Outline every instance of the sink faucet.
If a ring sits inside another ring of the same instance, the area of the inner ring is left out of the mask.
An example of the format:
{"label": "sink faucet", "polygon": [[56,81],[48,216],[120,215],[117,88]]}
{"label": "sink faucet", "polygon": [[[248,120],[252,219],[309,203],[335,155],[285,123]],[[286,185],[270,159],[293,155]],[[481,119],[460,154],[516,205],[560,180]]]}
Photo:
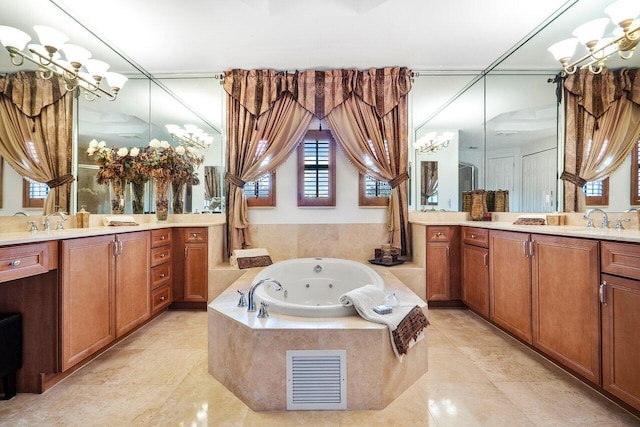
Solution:
{"label": "sink faucet", "polygon": [[264,283],[269,283],[267,282],[273,283],[277,286],[276,289],[278,291],[282,290],[282,286],[276,279],[266,278],[259,281],[255,284],[250,287],[248,294],[248,306],[247,311],[256,311],[254,299],[254,292],[256,288],[260,285]]}
{"label": "sink faucet", "polygon": [[13,216],[29,216],[28,214],[22,211],[19,211],[15,213],[14,212]]}
{"label": "sink faucet", "polygon": [[601,228],[605,229],[608,228],[608,217],[605,211],[599,208],[591,208],[593,209],[588,209],[583,216],[583,219],[587,219],[588,220],[587,227],[593,227],[593,223],[591,217],[590,219],[590,214],[595,211],[602,213]]}
{"label": "sink faucet", "polygon": [[63,229],[62,222],[63,221],[67,221],[68,219],[66,215],[62,212],[56,211],[52,212],[45,216],[45,218],[43,222],[43,230],[48,231],[51,229],[50,223],[50,219],[48,219],[52,216],[59,216],[63,219],[62,220],[58,222],[57,230]]}

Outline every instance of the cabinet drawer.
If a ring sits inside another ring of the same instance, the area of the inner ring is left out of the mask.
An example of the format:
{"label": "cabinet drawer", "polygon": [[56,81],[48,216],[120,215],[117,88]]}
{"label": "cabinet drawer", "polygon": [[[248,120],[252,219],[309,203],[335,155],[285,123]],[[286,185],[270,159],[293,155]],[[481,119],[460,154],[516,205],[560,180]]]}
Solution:
{"label": "cabinet drawer", "polygon": [[170,304],[172,300],[172,295],[171,286],[172,285],[168,284],[151,291],[151,309],[152,315],[156,314],[164,309]]}
{"label": "cabinet drawer", "polygon": [[601,272],[630,278],[640,280],[640,245],[634,244],[630,244],[601,241]]}
{"label": "cabinet drawer", "polygon": [[170,228],[151,230],[151,247],[158,247],[156,246],[166,245],[171,242],[171,230]]}
{"label": "cabinet drawer", "polygon": [[207,242],[207,228],[185,228],[183,230],[185,242],[190,243]]}
{"label": "cabinet drawer", "polygon": [[151,267],[170,261],[171,259],[171,246],[169,245],[162,246],[151,248]]}
{"label": "cabinet drawer", "polygon": [[427,241],[431,242],[438,241],[445,242],[450,240],[451,230],[449,227],[427,227]]}
{"label": "cabinet drawer", "polygon": [[0,248],[0,282],[4,282],[45,273],[51,270],[57,269],[58,259],[57,241],[55,241],[40,243],[28,244],[17,246]]}
{"label": "cabinet drawer", "polygon": [[488,230],[486,229],[471,227],[462,227],[462,238],[464,243],[487,248],[488,246]]}
{"label": "cabinet drawer", "polygon": [[171,279],[171,263],[165,263],[154,267],[151,270],[151,289],[154,289],[170,281]]}

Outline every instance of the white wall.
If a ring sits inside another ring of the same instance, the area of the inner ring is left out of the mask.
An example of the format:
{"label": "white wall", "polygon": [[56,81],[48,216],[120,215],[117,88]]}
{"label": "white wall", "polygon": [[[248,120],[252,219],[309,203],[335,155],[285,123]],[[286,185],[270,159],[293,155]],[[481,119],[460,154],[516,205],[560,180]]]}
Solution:
{"label": "white wall", "polygon": [[0,215],[5,216],[10,216],[19,211],[27,213],[30,215],[41,215],[42,211],[42,208],[32,208],[30,209],[22,207],[22,177],[5,161],[3,160],[3,172],[2,177],[3,193],[2,207],[0,210]]}

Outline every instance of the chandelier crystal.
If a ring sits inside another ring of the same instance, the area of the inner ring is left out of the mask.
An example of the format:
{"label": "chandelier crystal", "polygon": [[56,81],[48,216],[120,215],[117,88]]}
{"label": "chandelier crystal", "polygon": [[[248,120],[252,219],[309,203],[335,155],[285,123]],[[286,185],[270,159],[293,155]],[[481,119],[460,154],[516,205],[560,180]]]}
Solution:
{"label": "chandelier crystal", "polygon": [[[28,44],[32,37],[25,32],[9,26],[0,26],[0,42],[8,51],[13,65],[18,66],[24,65],[25,59],[37,65],[39,78],[49,79],[56,75],[64,79],[67,91],[82,91],[86,99],[91,101],[98,97],[105,97],[109,100],[115,100],[120,90],[128,79],[123,75],[108,71],[109,65],[101,60],[91,59],[91,53],[83,47],[67,43],[68,37],[63,33],[53,28],[41,25],[35,25],[34,30],[38,36],[40,44]],[[103,80],[107,80],[108,90],[100,86]],[[65,60],[61,59],[61,52],[64,53]]]}
{"label": "chandelier crystal", "polygon": [[209,135],[201,129],[194,125],[185,123],[184,128],[174,124],[167,124],[166,128],[174,141],[182,145],[200,149],[208,149],[213,141],[213,137]]}
{"label": "chandelier crystal", "polygon": [[454,136],[454,132],[444,132],[438,136],[437,132],[431,132],[424,135],[416,141],[415,141],[413,145],[415,150],[421,153],[426,153],[430,154],[434,153],[439,150],[448,147]]}
{"label": "chandelier crystal", "polygon": [[[637,19],[640,14],[640,0],[618,0],[603,10],[610,18],[600,18],[585,23],[576,28],[572,33],[574,37],[556,43],[548,48],[556,60],[560,62],[566,74],[573,74],[579,69],[588,68],[592,74],[599,74],[602,70],[607,59],[617,52],[621,59],[630,59],[640,40],[640,23]],[[575,60],[571,60],[575,54],[578,42],[586,47],[589,53]],[[617,26],[613,33],[613,37],[603,38],[610,22]]]}

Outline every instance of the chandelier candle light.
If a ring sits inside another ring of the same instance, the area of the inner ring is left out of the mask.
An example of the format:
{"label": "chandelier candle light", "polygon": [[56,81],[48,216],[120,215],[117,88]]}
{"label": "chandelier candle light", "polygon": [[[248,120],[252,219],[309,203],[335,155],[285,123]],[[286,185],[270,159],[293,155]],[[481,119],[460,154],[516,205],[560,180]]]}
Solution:
{"label": "chandelier candle light", "polygon": [[[123,75],[112,72],[107,72],[109,65],[101,60],[91,59],[91,53],[83,47],[67,43],[69,37],[55,29],[41,25],[37,25],[33,27],[39,38],[40,44],[27,44],[31,39],[30,35],[18,29],[7,26],[0,26],[0,41],[8,51],[13,65],[22,67],[25,59],[39,66],[39,76],[44,79],[49,79],[56,75],[63,77],[67,91],[83,90],[86,100],[92,101],[97,97],[105,96],[109,100],[115,100],[119,91],[128,79]],[[104,78],[110,87],[110,91],[101,87],[101,83]],[[64,53],[66,60],[61,59],[60,51]],[[24,52],[26,46],[28,52]]]}
{"label": "chandelier candle light", "polygon": [[416,150],[421,153],[427,153],[431,154],[441,149],[448,147],[450,142],[453,140],[454,134],[453,132],[444,132],[438,136],[437,132],[431,132],[424,135],[417,140],[413,145]]}
{"label": "chandelier candle light", "polygon": [[[560,62],[566,74],[573,74],[579,69],[588,68],[592,74],[598,74],[602,71],[605,62],[609,57],[617,52],[621,59],[630,59],[640,40],[640,23],[637,19],[640,14],[640,0],[618,0],[603,10],[611,19],[600,18],[585,23],[576,28],[572,33],[575,37],[558,42],[548,48],[556,60]],[[576,51],[578,42],[582,43],[587,49],[589,53],[576,60],[570,62]],[[617,26],[613,33],[613,37],[603,37],[607,27],[610,22]]]}
{"label": "chandelier candle light", "polygon": [[194,125],[190,124],[185,124],[183,129],[179,125],[167,124],[166,128],[174,141],[182,145],[193,147],[200,149],[208,149],[213,141],[213,137],[209,135],[201,129]]}

